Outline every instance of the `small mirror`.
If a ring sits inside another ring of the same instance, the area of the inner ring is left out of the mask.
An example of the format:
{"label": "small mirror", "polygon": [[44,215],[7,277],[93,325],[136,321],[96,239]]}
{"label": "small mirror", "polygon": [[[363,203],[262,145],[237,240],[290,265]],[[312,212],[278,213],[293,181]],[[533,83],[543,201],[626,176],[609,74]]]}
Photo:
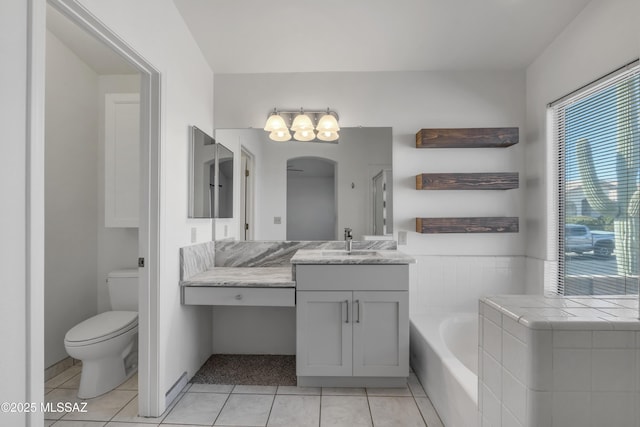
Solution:
{"label": "small mirror", "polygon": [[217,208],[216,218],[233,218],[233,163],[234,159],[233,152],[223,145],[218,142],[217,147],[217,203],[215,204]]}
{"label": "small mirror", "polygon": [[215,173],[216,147],[215,140],[204,132],[195,126],[191,126],[191,135],[190,167],[189,198],[189,218],[213,218],[215,213]]}

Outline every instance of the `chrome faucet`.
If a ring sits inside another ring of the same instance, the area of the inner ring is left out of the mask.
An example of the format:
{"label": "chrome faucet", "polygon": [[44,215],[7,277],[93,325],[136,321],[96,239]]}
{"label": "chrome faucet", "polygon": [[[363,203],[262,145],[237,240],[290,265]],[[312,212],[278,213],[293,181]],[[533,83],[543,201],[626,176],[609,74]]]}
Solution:
{"label": "chrome faucet", "polygon": [[350,253],[352,249],[352,229],[348,227],[344,229],[345,249],[346,251]]}

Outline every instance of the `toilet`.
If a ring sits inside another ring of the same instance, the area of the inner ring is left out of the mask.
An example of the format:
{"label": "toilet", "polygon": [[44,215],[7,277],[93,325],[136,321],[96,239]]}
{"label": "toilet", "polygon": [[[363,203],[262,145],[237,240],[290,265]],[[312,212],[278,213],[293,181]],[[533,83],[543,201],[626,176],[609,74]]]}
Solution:
{"label": "toilet", "polygon": [[112,311],[104,312],[85,320],[72,328],[66,333],[64,341],[66,351],[71,357],[82,361],[82,369],[78,397],[86,399],[101,395],[115,388],[137,372],[138,358],[138,269],[114,270],[108,274],[108,289]]}

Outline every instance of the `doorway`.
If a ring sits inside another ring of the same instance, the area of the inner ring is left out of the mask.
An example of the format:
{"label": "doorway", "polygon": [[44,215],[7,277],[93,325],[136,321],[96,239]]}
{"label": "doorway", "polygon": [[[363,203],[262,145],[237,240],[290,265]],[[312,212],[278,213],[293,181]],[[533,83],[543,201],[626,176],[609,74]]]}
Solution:
{"label": "doorway", "polygon": [[336,220],[337,216],[336,203],[336,162],[329,159],[317,157],[299,157],[287,160],[287,217],[286,224],[287,228],[286,239],[295,241],[314,240],[336,240]]}
{"label": "doorway", "polygon": [[[160,125],[160,73],[87,11],[75,0],[49,0],[48,4],[96,41],[103,44],[107,51],[124,61],[139,74],[140,118],[139,205],[139,227],[137,251],[139,270],[139,365],[138,398],[139,414],[143,416],[158,416],[165,398],[159,393],[158,374],[158,352],[159,338],[157,332],[157,310],[158,302],[157,287],[159,272],[158,264],[159,250],[157,230],[159,223],[159,197],[160,181],[159,177]],[[28,194],[44,194],[44,182],[29,182]],[[44,341],[42,337],[40,342],[33,346],[29,351],[44,353]],[[33,241],[34,246],[44,251],[45,243],[43,236]],[[44,150],[44,140],[33,141],[33,150]],[[31,274],[38,276],[38,263],[32,263]],[[30,167],[36,169],[44,166],[31,159]],[[44,215],[44,211],[32,212],[32,216]],[[44,53],[41,51],[32,53],[36,56]],[[37,319],[39,315],[33,312],[32,317]],[[32,383],[31,388],[38,389],[37,385]],[[37,48],[44,50],[44,45]]]}

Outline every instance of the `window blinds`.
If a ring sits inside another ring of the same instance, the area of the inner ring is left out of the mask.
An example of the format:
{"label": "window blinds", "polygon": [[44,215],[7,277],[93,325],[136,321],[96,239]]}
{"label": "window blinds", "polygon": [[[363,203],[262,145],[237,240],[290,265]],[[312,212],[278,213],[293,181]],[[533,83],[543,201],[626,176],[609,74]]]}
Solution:
{"label": "window blinds", "polygon": [[558,243],[557,282],[547,289],[562,295],[593,294],[638,294],[638,262],[640,255],[640,191],[640,66],[635,62],[551,104],[552,122],[558,161],[558,207],[557,230]]}

